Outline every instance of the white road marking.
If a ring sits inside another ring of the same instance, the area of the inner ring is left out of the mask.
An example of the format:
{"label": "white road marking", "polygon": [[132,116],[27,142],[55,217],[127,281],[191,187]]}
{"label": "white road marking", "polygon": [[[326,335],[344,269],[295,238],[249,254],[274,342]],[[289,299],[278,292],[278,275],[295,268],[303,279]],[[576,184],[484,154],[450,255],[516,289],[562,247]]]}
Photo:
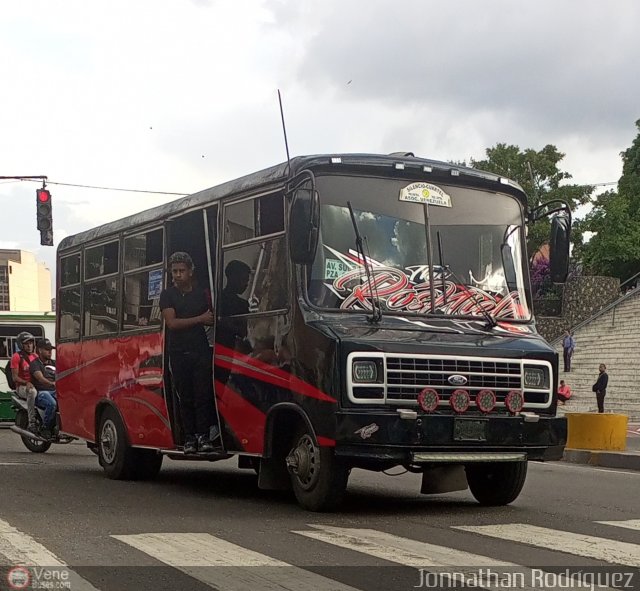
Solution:
{"label": "white road marking", "polygon": [[150,533],[152,534],[113,535],[113,537],[180,571],[214,588],[226,591],[245,591],[249,589],[258,589],[268,591],[356,591],[354,588],[336,581],[226,541],[206,533]]}
{"label": "white road marking", "polygon": [[[446,574],[461,584],[470,581],[487,588],[500,584],[504,587],[507,581],[511,581],[518,589],[529,590],[543,588],[536,584],[541,581],[549,581],[544,576],[544,569],[535,569],[509,562],[502,561],[476,554],[406,538],[375,530],[367,529],[344,528],[309,524],[315,530],[307,531],[294,531],[294,533],[343,548],[373,556],[388,561],[426,571],[433,569],[435,574]],[[542,585],[546,589],[584,589],[584,583],[561,575],[552,577],[553,584]],[[603,590],[606,588],[595,585],[595,589]],[[445,585],[449,586],[449,581],[445,578]],[[522,580],[515,577],[522,576]],[[420,577],[425,575],[421,572]]]}
{"label": "white road marking", "polygon": [[515,523],[511,524],[505,524],[481,526],[453,526],[453,528],[495,538],[513,541],[547,549],[600,560],[614,564],[640,567],[640,546],[638,545],[609,539],[531,525],[522,523]]}
{"label": "white road marking", "polygon": [[597,523],[635,530],[640,530],[640,519],[631,519],[633,520],[609,521],[595,521]]}
{"label": "white road marking", "polygon": [[[56,573],[68,573],[68,580],[71,589],[85,591],[98,591],[93,585],[69,568],[67,564],[41,544],[28,535],[11,526],[8,522],[0,519],[0,564],[11,567],[21,565],[28,567],[43,567],[45,571],[49,568]],[[33,580],[39,572],[31,568],[30,573]]]}
{"label": "white road marking", "polygon": [[309,525],[315,529],[311,531],[294,531],[294,533],[347,549],[370,555],[385,560],[416,568],[439,567],[458,565],[466,565],[470,567],[503,566],[513,567],[517,565],[480,555],[401,537],[372,529],[365,529],[345,528],[317,525]]}

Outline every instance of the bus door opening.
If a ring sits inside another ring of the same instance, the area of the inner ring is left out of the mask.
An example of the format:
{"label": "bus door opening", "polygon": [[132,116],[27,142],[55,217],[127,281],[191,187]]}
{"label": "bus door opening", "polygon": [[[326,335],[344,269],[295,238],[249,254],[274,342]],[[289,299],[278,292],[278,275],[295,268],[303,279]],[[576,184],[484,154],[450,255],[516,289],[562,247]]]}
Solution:
{"label": "bus door opening", "polygon": [[[212,308],[216,309],[213,299],[215,279],[215,268],[217,209],[217,204],[205,210],[197,210],[186,213],[169,221],[167,225],[165,258],[167,262],[172,253],[180,251],[187,252],[191,257],[194,264],[194,285],[205,290],[211,299]],[[173,438],[176,445],[184,444],[180,414],[179,401],[171,379],[167,347],[165,340],[164,363],[164,375],[167,406],[172,427]],[[213,348],[214,337],[214,327],[207,327],[207,336],[210,344]],[[165,287],[171,286],[171,275],[167,270]]]}

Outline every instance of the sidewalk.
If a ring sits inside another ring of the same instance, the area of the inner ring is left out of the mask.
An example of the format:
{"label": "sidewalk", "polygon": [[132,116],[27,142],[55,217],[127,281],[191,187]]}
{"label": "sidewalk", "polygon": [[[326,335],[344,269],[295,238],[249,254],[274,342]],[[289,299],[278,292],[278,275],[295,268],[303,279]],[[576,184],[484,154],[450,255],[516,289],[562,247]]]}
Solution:
{"label": "sidewalk", "polygon": [[596,466],[640,471],[640,423],[628,424],[627,441],[627,448],[625,452],[615,451],[608,451],[573,449],[565,449],[563,460],[570,463],[585,464]]}

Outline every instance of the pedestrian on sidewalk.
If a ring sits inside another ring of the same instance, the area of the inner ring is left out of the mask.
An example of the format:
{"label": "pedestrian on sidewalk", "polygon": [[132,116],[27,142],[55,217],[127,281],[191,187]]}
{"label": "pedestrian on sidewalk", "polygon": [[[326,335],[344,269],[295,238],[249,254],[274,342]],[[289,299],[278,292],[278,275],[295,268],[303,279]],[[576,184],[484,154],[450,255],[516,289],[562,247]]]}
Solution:
{"label": "pedestrian on sidewalk", "polygon": [[566,384],[564,380],[560,380],[560,384],[558,388],[558,404],[562,406],[566,405],[566,401],[570,399],[571,395],[571,391],[570,387]]}
{"label": "pedestrian on sidewalk", "polygon": [[564,372],[571,372],[571,361],[575,348],[575,339],[571,331],[567,327],[563,340],[563,350],[564,368]]}
{"label": "pedestrian on sidewalk", "polygon": [[603,362],[599,366],[599,375],[596,382],[592,387],[592,391],[596,393],[598,408],[598,413],[604,413],[604,400],[606,395],[606,391],[608,384],[608,375],[606,372],[606,366]]}

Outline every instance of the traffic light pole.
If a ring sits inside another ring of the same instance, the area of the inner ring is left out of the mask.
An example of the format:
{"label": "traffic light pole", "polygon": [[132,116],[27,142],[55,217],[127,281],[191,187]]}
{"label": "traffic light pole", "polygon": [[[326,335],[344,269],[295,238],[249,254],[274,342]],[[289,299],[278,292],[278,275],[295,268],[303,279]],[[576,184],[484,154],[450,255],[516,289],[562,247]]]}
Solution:
{"label": "traffic light pole", "polygon": [[45,181],[49,178],[48,177],[44,175],[32,175],[30,176],[0,176],[0,180],[35,180],[37,179]]}

